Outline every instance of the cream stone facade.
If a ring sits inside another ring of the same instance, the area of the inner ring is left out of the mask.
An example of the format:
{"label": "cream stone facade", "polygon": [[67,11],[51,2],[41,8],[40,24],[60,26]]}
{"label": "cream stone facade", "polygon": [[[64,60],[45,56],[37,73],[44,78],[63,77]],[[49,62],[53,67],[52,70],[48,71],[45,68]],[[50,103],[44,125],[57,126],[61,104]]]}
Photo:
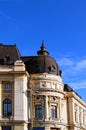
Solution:
{"label": "cream stone facade", "polygon": [[[25,66],[23,62],[21,61],[16,61],[14,65],[15,66],[4,66],[0,65],[0,130],[5,129],[4,126],[12,126],[11,129],[16,130],[27,130],[28,117],[27,110],[28,112],[27,107],[27,103],[28,105],[27,100],[28,100],[27,97],[27,83],[28,77],[29,77],[27,72],[25,70]],[[5,100],[6,99],[7,101],[11,100],[13,102],[9,103],[11,102],[7,102],[6,101],[5,106],[3,104],[3,103]],[[8,112],[13,112],[9,114],[10,113],[5,113],[6,112],[3,107],[6,109],[10,109],[8,110],[6,111]],[[11,103],[12,105],[12,110],[9,110],[11,109],[10,107]],[[7,128],[6,129],[8,130],[11,128],[9,127]],[[6,87],[7,84],[8,86],[8,88],[4,88]],[[4,113],[3,112],[4,110]],[[10,115],[7,115],[8,114]]]}
{"label": "cream stone facade", "polygon": [[[63,84],[62,79],[61,72],[58,68],[57,63],[50,57],[48,57],[48,50],[47,52],[45,48],[43,43],[41,49],[38,53],[38,54],[42,54],[34,58],[35,57],[30,57],[30,59],[28,62],[28,57],[19,57],[21,58],[15,60],[13,64],[7,64],[7,62],[3,64],[1,62],[0,67],[0,130],[86,130],[86,104],[81,98],[69,85],[65,84]],[[31,73],[31,67],[34,73]],[[42,68],[40,70],[40,67],[44,67]],[[37,59],[37,58],[41,58],[42,59]],[[32,63],[32,61],[36,61]],[[48,65],[48,69],[46,69],[47,67]],[[36,69],[34,67],[35,65]],[[40,60],[41,62],[38,61]],[[31,62],[31,66],[30,65]]]}

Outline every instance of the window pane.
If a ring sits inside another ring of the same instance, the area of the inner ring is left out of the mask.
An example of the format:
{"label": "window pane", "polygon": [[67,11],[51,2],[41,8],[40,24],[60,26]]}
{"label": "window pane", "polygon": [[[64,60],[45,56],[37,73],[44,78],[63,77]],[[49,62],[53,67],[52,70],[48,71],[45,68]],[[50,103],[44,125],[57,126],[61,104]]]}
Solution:
{"label": "window pane", "polygon": [[51,117],[53,118],[57,118],[57,106],[51,106]]}
{"label": "window pane", "polygon": [[35,108],[35,114],[36,118],[42,118],[44,113],[44,109],[43,106],[39,105],[36,105]]}
{"label": "window pane", "polygon": [[2,126],[2,130],[11,130],[11,126]]}
{"label": "window pane", "polygon": [[10,116],[12,113],[12,101],[9,99],[5,99],[3,102],[3,115],[6,116]]}
{"label": "window pane", "polygon": [[3,110],[4,108],[3,113],[3,115],[6,116],[7,114],[7,104],[3,104]]}
{"label": "window pane", "polygon": [[11,87],[12,86],[8,83],[5,84],[5,89],[10,89]]}
{"label": "window pane", "polygon": [[8,112],[11,112],[12,108],[12,105],[10,104],[8,104]]}
{"label": "window pane", "polygon": [[44,130],[44,127],[35,127],[37,128],[33,128],[33,130]]}

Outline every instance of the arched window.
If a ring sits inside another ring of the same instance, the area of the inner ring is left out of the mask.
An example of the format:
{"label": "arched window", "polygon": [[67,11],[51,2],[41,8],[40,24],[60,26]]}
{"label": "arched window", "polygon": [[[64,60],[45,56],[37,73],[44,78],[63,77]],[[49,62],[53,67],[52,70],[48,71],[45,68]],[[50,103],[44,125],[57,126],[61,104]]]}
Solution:
{"label": "arched window", "polygon": [[12,101],[9,99],[5,99],[3,102],[3,116],[11,116],[12,114]]}

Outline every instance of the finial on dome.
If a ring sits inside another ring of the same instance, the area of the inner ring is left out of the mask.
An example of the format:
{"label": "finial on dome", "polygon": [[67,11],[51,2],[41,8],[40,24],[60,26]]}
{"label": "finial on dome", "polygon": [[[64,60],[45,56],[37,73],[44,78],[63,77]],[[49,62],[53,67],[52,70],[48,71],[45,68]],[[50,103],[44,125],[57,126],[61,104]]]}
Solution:
{"label": "finial on dome", "polygon": [[49,52],[46,50],[43,39],[42,42],[42,44],[40,48],[42,49],[38,51],[37,54],[41,56],[44,56],[42,55],[47,56],[49,55]]}
{"label": "finial on dome", "polygon": [[44,40],[42,40],[42,46],[44,46]]}
{"label": "finial on dome", "polygon": [[40,48],[42,49],[40,50],[46,50],[44,43],[44,40],[42,40],[42,44]]}

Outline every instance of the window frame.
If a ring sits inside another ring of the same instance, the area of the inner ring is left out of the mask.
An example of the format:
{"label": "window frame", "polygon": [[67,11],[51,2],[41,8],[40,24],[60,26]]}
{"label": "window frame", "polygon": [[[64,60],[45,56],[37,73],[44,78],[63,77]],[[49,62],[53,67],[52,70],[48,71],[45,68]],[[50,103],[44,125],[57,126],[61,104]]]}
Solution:
{"label": "window frame", "polygon": [[6,90],[10,90],[11,88],[11,84],[9,83],[5,83],[4,88]]}
{"label": "window frame", "polygon": [[35,107],[35,118],[43,118],[44,116],[44,106],[40,104],[36,104]]}
{"label": "window frame", "polygon": [[3,116],[6,117],[10,117],[12,114],[12,100],[8,98],[5,98],[3,101]]}
{"label": "window frame", "polygon": [[52,103],[51,108],[51,118],[57,118],[57,105],[53,105]]}

